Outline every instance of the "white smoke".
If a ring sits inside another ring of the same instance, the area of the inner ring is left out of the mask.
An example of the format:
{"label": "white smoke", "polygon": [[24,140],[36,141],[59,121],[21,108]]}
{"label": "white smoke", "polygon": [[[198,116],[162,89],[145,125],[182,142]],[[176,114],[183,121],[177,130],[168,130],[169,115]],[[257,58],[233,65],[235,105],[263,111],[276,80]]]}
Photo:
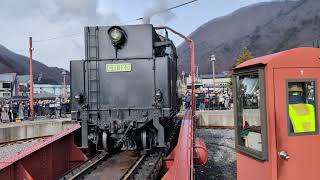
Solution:
{"label": "white smoke", "polygon": [[[116,15],[114,11],[116,0],[111,1],[99,0],[1,0],[0,13],[0,22],[3,24],[0,35],[0,43],[12,50],[21,54],[28,55],[27,41],[29,36],[32,36],[34,41],[41,40],[45,40],[40,43],[34,43],[34,58],[50,66],[59,66],[68,69],[69,65],[68,61],[71,59],[82,59],[84,56],[84,44],[83,27],[94,25],[112,25],[120,23],[120,18]],[[146,7],[143,14],[147,17],[151,17],[151,22],[156,25],[164,25],[175,17],[174,12],[156,13],[187,0],[144,0],[141,6]],[[68,35],[78,34],[75,36],[60,38],[50,41],[46,41],[46,39]]]}
{"label": "white smoke", "polygon": [[[0,22],[3,24],[0,35],[0,43],[10,49],[20,54],[28,55],[27,41],[29,36],[32,36],[34,41],[34,58],[50,66],[59,66],[68,69],[69,65],[68,61],[71,59],[83,59],[84,55],[84,42],[83,27],[93,25],[111,25],[120,22],[120,18],[113,13],[112,9],[102,11],[98,11],[100,0],[1,0],[0,13]],[[46,39],[54,38],[56,37],[62,37],[51,41],[46,41]],[[74,36],[68,37],[63,37],[70,34],[77,34]],[[44,40],[39,43],[35,41]]]}
{"label": "white smoke", "polygon": [[176,15],[171,11],[163,11],[169,8],[171,4],[169,0],[154,0],[151,2],[153,2],[151,7],[147,8],[146,9],[143,14],[143,23],[147,23],[147,24],[152,22],[153,24],[162,25],[166,24],[168,22],[173,19]]}
{"label": "white smoke", "polygon": [[115,14],[111,12],[104,13],[98,12],[98,0],[53,0],[55,1],[49,1],[54,3],[47,3],[48,6],[43,6],[42,12],[48,20],[53,23],[65,23],[63,24],[69,23],[73,21],[80,23],[84,25],[108,25],[120,22],[120,18]]}
{"label": "white smoke", "polygon": [[91,17],[96,15],[97,9],[97,1],[95,0],[56,0],[54,1],[58,8],[58,12],[64,14],[66,14],[74,16],[84,16]]}

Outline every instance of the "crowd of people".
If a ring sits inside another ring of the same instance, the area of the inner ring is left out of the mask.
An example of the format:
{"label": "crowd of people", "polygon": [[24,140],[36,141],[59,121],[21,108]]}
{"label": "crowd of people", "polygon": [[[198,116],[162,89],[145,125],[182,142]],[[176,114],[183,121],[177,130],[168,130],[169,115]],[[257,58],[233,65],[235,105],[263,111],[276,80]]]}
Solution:
{"label": "crowd of people", "polygon": [[[200,93],[196,93],[196,109],[201,111],[208,110],[216,110],[231,109],[233,104],[232,99],[232,95],[230,91],[211,92],[209,91],[201,91]],[[3,123],[16,121],[17,119],[24,120],[28,120],[30,116],[30,106],[29,101],[11,101],[5,100],[7,101],[0,101],[0,122]],[[54,100],[39,100],[35,101],[34,106],[34,116],[42,116],[50,118],[55,117],[53,118],[62,117],[66,117],[66,115],[70,110],[69,102],[63,103],[58,99]],[[183,108],[187,109],[191,108],[192,101],[191,94],[188,90],[183,97]]]}
{"label": "crowd of people", "polygon": [[[0,122],[3,123],[16,121],[17,119],[22,120],[28,120],[30,116],[30,106],[29,101],[11,101],[5,100],[7,101],[1,101],[0,104]],[[58,99],[59,100],[39,100],[35,101],[34,106],[34,116],[43,116],[51,118],[64,117],[66,117],[66,114],[69,110],[69,102],[63,103]]]}
{"label": "crowd of people", "polygon": [[[218,110],[231,109],[233,104],[232,99],[232,94],[230,91],[226,90],[222,90],[218,92],[202,91],[200,93],[196,93],[196,109],[201,111],[208,110]],[[184,95],[183,99],[184,107],[185,109],[189,109],[191,107],[192,101],[191,94],[188,90]]]}

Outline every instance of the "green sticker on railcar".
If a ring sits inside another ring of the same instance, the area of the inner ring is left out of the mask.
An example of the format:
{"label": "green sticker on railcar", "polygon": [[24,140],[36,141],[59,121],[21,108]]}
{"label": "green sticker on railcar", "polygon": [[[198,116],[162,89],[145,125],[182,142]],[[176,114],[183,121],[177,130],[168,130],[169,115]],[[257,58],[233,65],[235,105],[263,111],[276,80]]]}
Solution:
{"label": "green sticker on railcar", "polygon": [[130,63],[119,63],[117,64],[106,64],[106,72],[110,73],[117,72],[128,72],[132,71],[132,67]]}

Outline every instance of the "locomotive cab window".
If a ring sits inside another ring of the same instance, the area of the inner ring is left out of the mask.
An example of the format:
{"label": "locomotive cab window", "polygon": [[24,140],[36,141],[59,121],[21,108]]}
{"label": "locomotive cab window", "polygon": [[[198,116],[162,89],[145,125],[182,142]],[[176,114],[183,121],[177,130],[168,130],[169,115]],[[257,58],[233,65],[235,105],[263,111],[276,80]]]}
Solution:
{"label": "locomotive cab window", "polygon": [[240,73],[235,75],[235,86],[236,102],[235,113],[236,135],[236,146],[237,150],[261,160],[266,160],[267,156],[267,143],[265,109],[264,69],[259,69],[258,70],[249,72]]}
{"label": "locomotive cab window", "polygon": [[303,80],[297,81],[293,80],[287,82],[287,93],[288,125],[289,133],[290,135],[313,134],[317,133],[318,129],[317,122],[317,97],[316,93],[317,91],[316,80]]}

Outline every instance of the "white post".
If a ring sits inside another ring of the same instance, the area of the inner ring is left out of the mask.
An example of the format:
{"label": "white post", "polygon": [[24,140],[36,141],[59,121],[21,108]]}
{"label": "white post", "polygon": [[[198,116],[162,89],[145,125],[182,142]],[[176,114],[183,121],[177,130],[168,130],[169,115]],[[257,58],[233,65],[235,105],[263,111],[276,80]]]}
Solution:
{"label": "white post", "polygon": [[215,64],[216,58],[214,54],[213,53],[210,57],[210,61],[212,62],[212,68],[213,82],[213,91],[215,91]]}
{"label": "white post", "polygon": [[63,102],[66,102],[67,97],[66,92],[66,73],[67,75],[66,71],[64,71],[62,72],[63,76],[63,79],[64,77],[63,82]]}
{"label": "white post", "polygon": [[185,72],[183,71],[181,72],[182,78],[182,83],[185,84]]}
{"label": "white post", "polygon": [[199,66],[196,66],[196,79],[199,79]]}

